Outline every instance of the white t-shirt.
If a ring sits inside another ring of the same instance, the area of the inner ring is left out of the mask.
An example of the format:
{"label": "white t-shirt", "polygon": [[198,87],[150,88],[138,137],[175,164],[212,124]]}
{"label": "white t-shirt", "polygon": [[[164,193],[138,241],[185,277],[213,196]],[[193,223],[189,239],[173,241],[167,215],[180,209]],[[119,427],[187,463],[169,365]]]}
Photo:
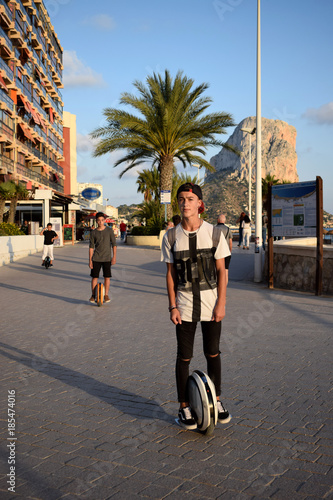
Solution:
{"label": "white t-shirt", "polygon": [[[213,270],[210,265],[213,257],[216,260],[224,258],[230,255],[230,251],[228,245],[222,232],[216,250],[212,254],[213,240],[213,225],[204,221],[197,231],[191,232],[184,230],[181,224],[177,225],[175,229],[175,242],[173,248],[176,260],[178,261],[178,267],[177,306],[183,321],[211,321],[213,312],[217,299],[217,290],[216,281],[212,275]],[[161,260],[167,263],[174,263],[174,256],[168,240],[168,232],[163,236]],[[190,256],[194,254],[198,256],[197,263],[191,263]],[[185,283],[179,280],[179,276],[186,276]]]}

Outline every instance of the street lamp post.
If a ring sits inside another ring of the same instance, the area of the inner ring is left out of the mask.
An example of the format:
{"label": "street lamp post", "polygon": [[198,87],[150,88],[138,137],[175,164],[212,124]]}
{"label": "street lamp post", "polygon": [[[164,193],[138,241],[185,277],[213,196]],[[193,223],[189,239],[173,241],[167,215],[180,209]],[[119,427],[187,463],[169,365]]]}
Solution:
{"label": "street lamp post", "polygon": [[108,215],[106,213],[107,207],[107,203],[109,200],[109,198],[104,198],[105,203],[106,201],[105,206],[105,215]]}
{"label": "street lamp post", "polygon": [[261,50],[260,27],[260,0],[257,0],[257,71],[256,94],[256,127],[257,131],[256,150],[256,203],[255,226],[255,245],[254,268],[254,282],[262,282],[262,190],[261,145]]}
{"label": "street lamp post", "polygon": [[246,132],[249,136],[249,175],[248,179],[249,191],[249,217],[251,220],[252,204],[252,198],[251,194],[252,188],[252,173],[251,152],[251,136],[256,132],[256,128],[254,127],[253,129],[249,128],[242,128],[241,131]]}

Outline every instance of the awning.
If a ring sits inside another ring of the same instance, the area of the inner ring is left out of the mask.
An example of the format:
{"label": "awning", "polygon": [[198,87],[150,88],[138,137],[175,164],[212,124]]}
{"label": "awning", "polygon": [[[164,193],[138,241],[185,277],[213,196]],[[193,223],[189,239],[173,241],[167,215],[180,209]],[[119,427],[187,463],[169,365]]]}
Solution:
{"label": "awning", "polygon": [[43,169],[45,173],[49,174],[49,172],[48,168],[44,165],[43,164]]}
{"label": "awning", "polygon": [[47,133],[47,129],[45,123],[43,119],[39,113],[37,113],[38,117],[40,121],[40,123],[42,127],[44,132]]}
{"label": "awning", "polygon": [[21,94],[20,96],[19,96],[23,104],[26,111],[30,114],[31,114],[31,110],[30,105]]}
{"label": "awning", "polygon": [[5,82],[2,76],[0,74],[0,85],[8,92],[9,90],[5,83]]}
{"label": "awning", "polygon": [[37,113],[32,107],[30,104],[29,102],[28,104],[31,110],[31,113],[36,124],[41,125],[40,121],[37,115]]}
{"label": "awning", "polygon": [[23,125],[21,123],[17,124],[19,125],[25,136],[27,138],[33,142],[34,144],[35,142],[35,141],[33,137],[28,128],[27,128]]}
{"label": "awning", "polygon": [[51,123],[54,123],[53,109],[50,107],[49,110],[50,119]]}

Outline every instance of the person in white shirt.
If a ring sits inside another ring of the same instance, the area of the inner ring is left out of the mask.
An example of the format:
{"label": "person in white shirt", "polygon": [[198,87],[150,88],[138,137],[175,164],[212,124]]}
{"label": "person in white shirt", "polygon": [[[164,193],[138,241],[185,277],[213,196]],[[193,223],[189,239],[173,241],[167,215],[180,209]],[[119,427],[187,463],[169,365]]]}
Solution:
{"label": "person in white shirt", "polygon": [[247,216],[249,215],[245,215],[243,221],[242,220],[243,236],[243,249],[248,249],[249,251],[249,245],[251,237],[251,222],[249,217]]}
{"label": "person in white shirt", "polygon": [[189,374],[190,361],[193,355],[193,346],[197,322],[201,322],[203,338],[204,353],[207,361],[207,371],[215,386],[218,403],[218,421],[225,424],[230,421],[231,417],[220,400],[221,388],[221,363],[219,346],[221,331],[221,321],[225,315],[226,287],[225,259],[230,253],[227,243],[220,229],[200,219],[199,214],[204,210],[201,188],[197,185],[190,183],[185,183],[178,189],[177,198],[182,218],[181,223],[167,232],[163,238],[161,259],[167,264],[167,287],[169,302],[170,319],[176,326],[177,346],[176,379],[178,398],[180,405],[178,417],[182,426],[188,429],[195,429],[196,425],[186,394],[186,385]]}

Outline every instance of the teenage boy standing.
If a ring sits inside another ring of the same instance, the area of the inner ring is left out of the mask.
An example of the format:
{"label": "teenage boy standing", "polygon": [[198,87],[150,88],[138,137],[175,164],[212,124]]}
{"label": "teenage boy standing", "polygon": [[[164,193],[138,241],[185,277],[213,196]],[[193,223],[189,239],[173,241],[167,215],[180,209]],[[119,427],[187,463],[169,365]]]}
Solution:
{"label": "teenage boy standing", "polygon": [[219,345],[221,330],[221,321],[225,315],[226,287],[226,277],[224,260],[230,253],[226,240],[219,229],[214,230],[213,226],[199,218],[199,213],[203,212],[202,192],[198,185],[187,183],[180,186],[177,192],[177,198],[182,218],[181,223],[167,232],[163,238],[162,251],[162,259],[167,265],[167,272],[166,277],[169,302],[170,319],[176,326],[177,346],[176,379],[178,398],[180,405],[178,417],[182,426],[188,429],[193,429],[197,427],[187,398],[186,387],[193,350],[194,339],[197,322],[201,322],[204,352],[207,362],[207,371],[215,386],[218,403],[218,422],[227,423],[231,418],[219,398],[221,391],[221,363]]}
{"label": "teenage boy standing", "polygon": [[43,251],[42,260],[42,266],[44,266],[45,260],[45,259],[48,255],[50,258],[50,266],[53,266],[54,255],[53,252],[53,246],[54,240],[58,239],[59,236],[56,232],[52,230],[52,224],[48,223],[46,228],[43,229],[41,233],[44,237]]}
{"label": "teenage boy standing", "polygon": [[[101,267],[103,267],[104,284],[105,292],[104,302],[107,303],[111,301],[108,294],[110,285],[111,271],[111,265],[116,264],[116,252],[117,248],[116,243],[116,239],[113,230],[109,227],[105,225],[105,218],[103,212],[98,212],[96,215],[97,229],[90,231],[89,260],[89,266],[91,270],[92,284],[92,295],[89,301],[94,304],[95,300],[95,290],[98,280]],[[113,254],[111,259],[111,245],[113,250]]]}

